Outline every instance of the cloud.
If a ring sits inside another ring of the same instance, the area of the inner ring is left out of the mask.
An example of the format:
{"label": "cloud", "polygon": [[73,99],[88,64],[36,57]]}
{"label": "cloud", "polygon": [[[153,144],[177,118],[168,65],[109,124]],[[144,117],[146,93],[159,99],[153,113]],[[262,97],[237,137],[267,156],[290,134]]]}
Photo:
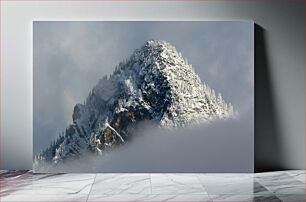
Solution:
{"label": "cloud", "polygon": [[62,164],[56,167],[48,166],[43,167],[35,171],[42,172],[139,172],[225,172],[253,172],[253,133],[250,134],[250,129],[254,128],[253,119],[245,114],[238,119],[223,121],[217,121],[210,124],[204,124],[196,126],[171,130],[159,128],[149,123],[142,123],[134,134],[134,138],[129,142],[117,149],[107,153],[100,157],[90,153],[85,154],[80,158],[76,160],[69,160]]}

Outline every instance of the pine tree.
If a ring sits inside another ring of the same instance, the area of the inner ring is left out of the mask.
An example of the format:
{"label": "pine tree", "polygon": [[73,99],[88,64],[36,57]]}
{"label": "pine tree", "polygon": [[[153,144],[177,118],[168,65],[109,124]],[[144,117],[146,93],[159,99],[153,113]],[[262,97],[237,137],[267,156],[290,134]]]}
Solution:
{"label": "pine tree", "polygon": [[212,89],[211,94],[212,99],[215,100],[216,98],[215,91],[216,90]]}
{"label": "pine tree", "polygon": [[217,102],[218,104],[222,106],[223,102],[222,104],[222,97],[221,93],[218,93]]}
{"label": "pine tree", "polygon": [[233,107],[231,103],[229,103],[229,114],[231,115],[235,114],[234,113]]}

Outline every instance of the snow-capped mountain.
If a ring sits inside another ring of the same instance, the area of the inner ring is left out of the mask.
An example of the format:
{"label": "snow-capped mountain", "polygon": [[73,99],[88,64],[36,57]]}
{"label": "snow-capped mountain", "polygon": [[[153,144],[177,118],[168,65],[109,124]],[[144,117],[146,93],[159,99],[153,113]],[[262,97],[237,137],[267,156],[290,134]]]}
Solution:
{"label": "snow-capped mountain", "polygon": [[209,122],[219,119],[227,119],[235,115],[232,105],[225,102],[220,94],[216,95],[215,91],[201,81],[199,77],[194,71],[192,67],[173,46],[164,41],[153,40],[149,40],[139,49],[135,50],[129,59],[119,64],[115,69],[112,75],[103,77],[89,94],[84,104],[77,104],[74,108],[72,117],[73,123],[67,127],[65,132],[61,134],[57,140],[50,145],[50,147],[36,155],[34,160],[36,165],[45,162],[59,163],[73,157],[78,157],[84,152],[92,151],[92,153],[101,154],[123,144],[131,139],[133,135],[133,130],[138,123],[147,120],[154,122],[161,127],[170,128],[181,127],[204,122]]}

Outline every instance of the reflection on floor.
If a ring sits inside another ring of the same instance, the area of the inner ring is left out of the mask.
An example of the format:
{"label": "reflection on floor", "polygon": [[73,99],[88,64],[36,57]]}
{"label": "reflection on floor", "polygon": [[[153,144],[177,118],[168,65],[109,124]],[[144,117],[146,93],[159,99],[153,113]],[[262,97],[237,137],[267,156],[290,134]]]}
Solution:
{"label": "reflection on floor", "polygon": [[0,192],[0,201],[94,201],[98,202],[107,201],[168,201],[275,201],[289,201],[296,202],[305,201],[305,170],[295,170],[293,171],[285,171],[251,174],[34,174],[29,171],[1,171]]}

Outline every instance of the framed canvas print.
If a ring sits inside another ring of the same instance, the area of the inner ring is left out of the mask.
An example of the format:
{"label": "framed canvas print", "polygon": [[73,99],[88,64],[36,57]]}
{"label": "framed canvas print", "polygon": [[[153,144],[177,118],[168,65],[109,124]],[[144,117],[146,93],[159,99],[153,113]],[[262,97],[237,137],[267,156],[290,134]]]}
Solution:
{"label": "framed canvas print", "polygon": [[253,172],[254,156],[254,23],[250,21],[33,21],[34,103],[34,144],[33,166],[35,172],[187,172]]}

